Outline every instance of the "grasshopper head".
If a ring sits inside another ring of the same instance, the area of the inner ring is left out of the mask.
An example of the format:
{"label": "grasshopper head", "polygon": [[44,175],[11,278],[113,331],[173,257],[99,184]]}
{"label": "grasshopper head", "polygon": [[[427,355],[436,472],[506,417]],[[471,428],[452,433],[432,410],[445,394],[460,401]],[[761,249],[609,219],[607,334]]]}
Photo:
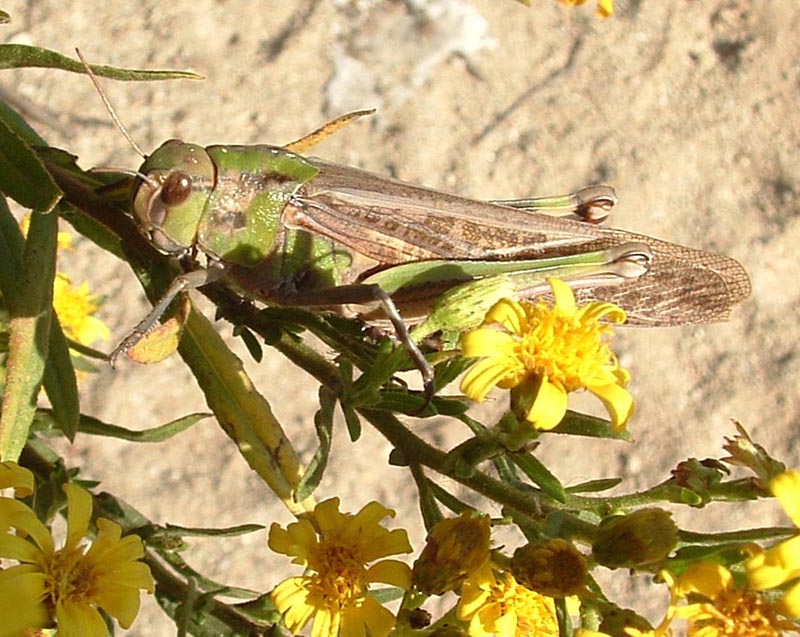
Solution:
{"label": "grasshopper head", "polygon": [[203,147],[170,139],[152,153],[146,160],[140,170],[142,178],[134,194],[132,213],[147,238],[160,250],[173,254],[184,252],[196,243],[197,230],[208,198],[214,186],[216,171],[213,162]]}

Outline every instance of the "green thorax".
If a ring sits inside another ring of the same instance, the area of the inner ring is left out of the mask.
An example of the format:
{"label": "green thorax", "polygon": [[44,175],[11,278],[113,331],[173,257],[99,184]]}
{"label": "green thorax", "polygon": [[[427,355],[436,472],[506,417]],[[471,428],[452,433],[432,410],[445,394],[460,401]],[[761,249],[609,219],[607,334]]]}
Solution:
{"label": "green thorax", "polygon": [[319,172],[318,168],[303,158],[281,148],[264,145],[252,146],[217,146],[209,146],[206,150],[216,168],[216,181],[210,192],[197,228],[197,243],[202,250],[224,261],[246,266],[254,266],[261,262],[276,249],[282,249],[274,244],[281,233],[281,212],[300,186],[310,180]]}

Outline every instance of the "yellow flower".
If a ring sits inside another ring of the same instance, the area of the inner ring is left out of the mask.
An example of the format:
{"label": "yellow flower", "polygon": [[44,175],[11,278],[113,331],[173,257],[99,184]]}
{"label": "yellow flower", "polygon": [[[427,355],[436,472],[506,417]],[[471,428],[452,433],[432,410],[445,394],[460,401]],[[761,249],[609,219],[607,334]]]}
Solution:
{"label": "yellow flower", "polygon": [[488,563],[465,580],[461,590],[461,597],[457,610],[459,619],[469,622],[468,632],[471,637],[488,637],[493,634],[502,637],[530,636],[541,637],[556,637],[559,633],[553,599],[532,591],[517,583],[513,576],[507,572],[496,572]]}
{"label": "yellow flower", "polygon": [[[19,562],[0,572],[0,600],[14,590],[26,590],[23,610],[38,617],[30,627],[43,627],[43,618],[55,619],[59,637],[105,637],[108,631],[97,606],[116,619],[123,628],[129,628],[138,613],[140,601],[139,588],[153,593],[153,580],[148,566],[138,561],[144,553],[140,538],[134,535],[121,538],[121,529],[118,524],[102,518],[97,520],[98,534],[88,551],[82,541],[88,530],[92,505],[91,494],[76,485],[68,484],[64,486],[68,502],[67,536],[64,546],[57,551],[48,529],[37,519],[34,512],[22,502],[9,498],[0,498],[0,530],[16,529],[17,534],[5,533],[0,537],[0,557]],[[9,630],[8,622],[17,620],[0,612],[0,636]]]}
{"label": "yellow flower", "polygon": [[88,285],[84,283],[77,287],[73,287],[70,278],[61,272],[57,272],[54,281],[54,287],[53,306],[66,336],[87,347],[98,340],[108,340],[110,333],[108,327],[101,321],[94,316],[99,308],[96,296],[89,291]]}
{"label": "yellow flower", "polygon": [[[800,577],[800,534],[766,550],[756,549],[756,553],[744,563],[750,587],[755,590],[764,590],[776,587]],[[770,488],[781,504],[784,510],[796,526],[800,526],[800,471],[790,470],[777,475],[770,483]],[[787,590],[783,598],[786,615],[800,618],[800,580]]]}
{"label": "yellow flower", "polygon": [[490,517],[467,510],[457,517],[445,519],[435,525],[420,556],[413,565],[412,582],[416,588],[427,594],[441,595],[446,591],[455,589],[464,577],[484,565],[490,559]]}
{"label": "yellow flower", "polygon": [[545,302],[529,303],[502,299],[490,309],[482,326],[462,335],[461,348],[464,356],[482,358],[467,373],[461,383],[461,390],[472,399],[482,401],[494,385],[507,389],[514,388],[524,383],[530,387],[535,396],[524,417],[538,429],[547,430],[556,427],[566,413],[568,393],[585,387],[599,398],[610,413],[613,428],[623,429],[633,412],[633,398],[625,388],[630,378],[629,372],[620,366],[608,343],[603,337],[612,333],[611,323],[621,323],[626,319],[623,310],[612,303],[591,302],[578,309],[572,289],[559,279],[549,279],[555,300],[555,306]]}
{"label": "yellow flower", "polygon": [[678,606],[675,611],[676,616],[688,621],[687,637],[725,637],[732,635],[739,637],[780,637],[784,630],[799,630],[800,626],[783,618],[779,603],[772,602],[758,592],[746,587],[737,587],[731,574],[723,565],[707,562],[698,562],[691,567],[674,583],[673,588],[678,598],[690,598],[688,605]]}
{"label": "yellow flower", "polygon": [[[600,17],[606,18],[613,15],[613,0],[598,0],[597,7],[597,15]],[[578,6],[584,4],[587,0],[559,0],[564,4],[570,6]]]}
{"label": "yellow flower", "polygon": [[405,529],[388,530],[380,525],[381,520],[395,513],[374,501],[366,505],[356,514],[339,513],[339,498],[333,498],[319,504],[308,517],[288,525],[286,530],[274,523],[270,528],[268,544],[273,551],[293,557],[292,562],[310,570],[306,575],[290,578],[277,585],[271,595],[289,631],[296,634],[313,618],[312,637],[350,637],[367,634],[371,637],[385,637],[395,625],[395,616],[366,593],[370,584],[380,582],[408,590],[411,583],[411,574],[409,566],[396,560],[383,560],[369,566],[367,564],[385,556],[412,551]]}

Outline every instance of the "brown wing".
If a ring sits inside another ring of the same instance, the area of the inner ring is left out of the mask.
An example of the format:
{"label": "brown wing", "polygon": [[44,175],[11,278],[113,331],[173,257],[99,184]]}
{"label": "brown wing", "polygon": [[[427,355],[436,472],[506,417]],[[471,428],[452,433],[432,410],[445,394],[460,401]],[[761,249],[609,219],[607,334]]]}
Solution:
{"label": "brown wing", "polygon": [[283,216],[288,226],[326,236],[383,265],[436,258],[505,260],[573,254],[602,249],[629,242],[644,242],[651,248],[654,256],[650,271],[641,277],[610,285],[575,286],[580,300],[597,299],[616,303],[627,311],[630,324],[649,325],[676,325],[714,322],[727,319],[731,309],[750,294],[750,282],[740,263],[727,257],[624,231],[468,199],[377,176],[367,172],[314,159],[314,163],[321,168],[320,173],[301,188]]}

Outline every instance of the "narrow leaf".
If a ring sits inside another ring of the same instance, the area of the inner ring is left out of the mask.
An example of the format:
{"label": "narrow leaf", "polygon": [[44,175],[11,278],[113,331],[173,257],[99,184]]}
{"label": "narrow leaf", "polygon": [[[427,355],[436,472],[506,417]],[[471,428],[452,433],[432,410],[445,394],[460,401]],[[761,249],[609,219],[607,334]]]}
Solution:
{"label": "narrow leaf", "polygon": [[590,437],[605,438],[631,442],[632,438],[629,432],[626,430],[615,431],[611,426],[610,422],[606,419],[568,410],[564,418],[558,426],[551,431],[554,433],[576,435]]}
{"label": "narrow leaf", "polygon": [[265,526],[257,524],[246,524],[229,527],[219,528],[193,527],[185,527],[171,524],[167,524],[163,532],[165,535],[172,535],[180,537],[235,537],[263,530]]}
{"label": "narrow leaf", "polygon": [[622,482],[622,478],[607,478],[588,481],[576,485],[570,486],[565,490],[569,493],[591,493],[604,491],[613,488]]}
{"label": "narrow leaf", "polygon": [[27,143],[32,146],[37,145],[45,146],[46,142],[42,139],[28,123],[25,119],[3,101],[0,99],[0,119],[5,122],[8,127]]}
{"label": "narrow leaf", "polygon": [[[77,73],[86,73],[81,62],[51,50],[22,44],[1,44],[0,49],[0,69],[20,68],[25,67],[54,68]],[[89,65],[96,75],[122,81],[146,81],[176,79],[203,79],[203,76],[187,71],[126,69],[102,65]]]}
{"label": "narrow leaf", "polygon": [[207,319],[193,308],[190,314],[179,352],[191,369],[205,395],[207,402],[226,434],[233,439],[248,463],[292,512],[299,513],[310,510],[314,502],[296,500],[293,495],[301,474],[299,458],[268,403],[254,387],[243,367],[241,360],[232,353]]}
{"label": "narrow leaf", "polygon": [[[53,407],[58,428],[71,440],[74,438],[79,416],[79,403],[76,380],[67,341],[57,320],[54,316],[50,326],[50,337],[48,361],[45,366],[43,382],[44,388]],[[0,271],[0,292],[6,298],[13,298],[17,282],[21,275],[21,264],[25,241],[16,219],[11,215],[4,198],[0,197],[0,262],[4,264]]]}
{"label": "narrow leaf", "polygon": [[0,459],[16,461],[25,443],[34,414],[48,354],[52,306],[53,281],[55,273],[57,222],[57,215],[34,214],[23,254],[21,275],[15,293],[8,300],[11,315],[9,349],[7,364],[7,379],[0,417]]}
{"label": "narrow leaf", "polygon": [[324,386],[320,386],[319,394],[320,408],[315,415],[314,419],[317,435],[319,442],[319,446],[308,466],[306,472],[300,480],[296,489],[295,497],[299,500],[303,500],[311,496],[318,486],[322,478],[327,465],[332,441],[333,416],[336,399],[332,392]]}
{"label": "narrow leaf", "polygon": [[136,431],[103,422],[97,419],[84,415],[80,417],[79,430],[83,433],[120,439],[135,442],[158,443],[170,439],[212,415],[207,413],[193,413],[161,425],[140,431]]}
{"label": "narrow leaf", "polygon": [[0,120],[0,189],[24,207],[49,213],[61,197],[62,193],[31,147],[9,127],[4,121]]}
{"label": "narrow leaf", "polygon": [[534,456],[528,453],[514,453],[509,455],[513,462],[537,485],[549,496],[560,502],[566,501],[566,493],[563,486],[554,474]]}

